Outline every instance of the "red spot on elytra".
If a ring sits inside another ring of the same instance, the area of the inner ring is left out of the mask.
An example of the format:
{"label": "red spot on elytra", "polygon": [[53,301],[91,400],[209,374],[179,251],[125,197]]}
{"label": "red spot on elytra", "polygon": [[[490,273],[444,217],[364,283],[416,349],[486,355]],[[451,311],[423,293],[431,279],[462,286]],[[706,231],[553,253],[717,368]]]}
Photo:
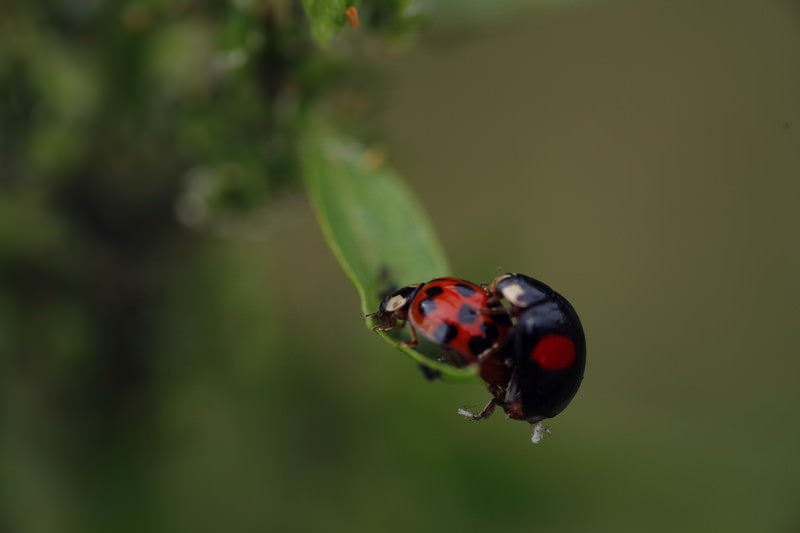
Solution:
{"label": "red spot on elytra", "polygon": [[531,359],[545,370],[551,371],[565,369],[572,365],[576,354],[573,342],[567,337],[560,335],[553,334],[543,337],[537,344],[531,354]]}

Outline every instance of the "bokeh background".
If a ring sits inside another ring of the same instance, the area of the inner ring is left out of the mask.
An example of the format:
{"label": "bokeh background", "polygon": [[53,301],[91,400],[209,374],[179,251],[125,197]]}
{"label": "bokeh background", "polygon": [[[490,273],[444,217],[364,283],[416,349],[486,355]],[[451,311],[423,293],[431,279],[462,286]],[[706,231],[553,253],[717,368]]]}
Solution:
{"label": "bokeh background", "polygon": [[[797,340],[800,315],[800,5],[793,0],[610,1],[533,4],[507,12],[439,8],[401,53],[367,30],[339,36],[323,61],[316,58],[289,2],[229,4],[74,2],[0,4],[0,487],[0,531],[800,531],[800,353]],[[296,110],[321,99],[314,87],[336,95],[326,103],[367,141],[379,141],[426,206],[457,275],[480,282],[492,279],[498,266],[545,280],[569,298],[582,315],[590,351],[585,381],[573,404],[551,424],[554,435],[533,447],[527,426],[498,416],[473,424],[456,417],[456,407],[481,405],[488,396],[481,386],[426,382],[410,361],[365,329],[356,295],[327,248],[292,173]],[[313,58],[300,66],[282,61],[297,54]]]}

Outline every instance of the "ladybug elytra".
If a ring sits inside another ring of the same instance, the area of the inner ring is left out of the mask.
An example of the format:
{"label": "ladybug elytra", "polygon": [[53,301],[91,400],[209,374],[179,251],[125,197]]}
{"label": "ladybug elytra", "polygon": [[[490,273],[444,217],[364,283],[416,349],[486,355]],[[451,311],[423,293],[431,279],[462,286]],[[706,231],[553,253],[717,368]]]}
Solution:
{"label": "ladybug elytra", "polygon": [[514,374],[504,399],[504,408],[511,418],[525,420],[534,424],[534,441],[541,437],[541,421],[547,418],[553,418],[565,409],[577,392],[583,378],[586,360],[586,345],[584,332],[577,314],[571,304],[562,296],[544,283],[522,274],[507,274],[497,278],[487,290],[492,298],[504,298],[510,305],[510,313],[517,318],[515,328],[505,348],[510,353],[514,363]]}
{"label": "ladybug elytra", "polygon": [[512,327],[509,315],[498,300],[491,301],[485,289],[468,281],[452,277],[433,279],[426,283],[407,286],[392,292],[383,299],[377,312],[373,314],[378,324],[374,329],[385,331],[393,329],[401,322],[408,322],[411,338],[405,345],[415,347],[418,343],[418,333],[442,348],[458,367],[481,361],[480,374],[487,383],[505,385],[510,375],[509,366],[491,358]]}

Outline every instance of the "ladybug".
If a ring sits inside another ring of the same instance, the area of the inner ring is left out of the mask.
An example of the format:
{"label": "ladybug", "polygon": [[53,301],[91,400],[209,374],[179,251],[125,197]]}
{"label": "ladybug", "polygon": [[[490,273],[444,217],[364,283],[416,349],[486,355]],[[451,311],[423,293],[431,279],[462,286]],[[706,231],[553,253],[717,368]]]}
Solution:
{"label": "ladybug", "polygon": [[377,312],[372,314],[377,322],[375,330],[388,331],[405,322],[409,325],[411,340],[403,344],[412,347],[418,346],[418,333],[445,350],[458,366],[480,362],[480,375],[489,385],[505,388],[511,375],[510,365],[497,357],[500,346],[512,328],[511,320],[508,313],[497,298],[492,298],[483,287],[462,279],[451,277],[445,277],[401,288],[387,295],[381,303]]}
{"label": "ladybug", "polygon": [[545,284],[526,275],[513,273],[500,276],[486,289],[490,313],[501,299],[509,303],[509,314],[516,319],[515,326],[498,357],[512,361],[513,371],[505,390],[491,389],[495,398],[478,415],[459,409],[459,413],[477,420],[490,415],[496,405],[501,405],[510,418],[527,421],[533,425],[532,442],[540,442],[543,433],[549,433],[549,429],[540,424],[542,420],[554,417],[565,409],[577,392],[583,378],[586,359],[586,345],[584,332],[577,314],[571,304],[562,296]]}

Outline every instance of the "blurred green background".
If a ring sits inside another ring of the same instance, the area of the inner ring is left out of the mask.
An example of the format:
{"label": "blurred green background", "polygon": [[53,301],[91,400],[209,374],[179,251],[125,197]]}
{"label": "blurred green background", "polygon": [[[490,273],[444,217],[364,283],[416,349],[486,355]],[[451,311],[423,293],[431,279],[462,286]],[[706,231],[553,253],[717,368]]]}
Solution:
{"label": "blurred green background", "polygon": [[[291,2],[98,2],[0,3],[0,517],[0,531],[800,531],[800,354],[796,339],[800,314],[800,7],[796,1],[704,0],[539,4],[505,13],[435,9],[414,46],[399,54],[384,42],[414,35],[378,8],[362,5],[365,30],[340,34],[325,54],[309,43],[302,12]],[[409,360],[364,328],[356,295],[326,247],[295,178],[298,117],[323,110],[366,141],[380,141],[429,211],[458,277],[488,281],[499,266],[545,280],[571,299],[585,325],[590,353],[584,385],[570,407],[550,424],[554,434],[537,447],[530,444],[528,426],[497,416],[477,424],[458,419],[456,408],[486,401],[482,386],[426,382]]]}

